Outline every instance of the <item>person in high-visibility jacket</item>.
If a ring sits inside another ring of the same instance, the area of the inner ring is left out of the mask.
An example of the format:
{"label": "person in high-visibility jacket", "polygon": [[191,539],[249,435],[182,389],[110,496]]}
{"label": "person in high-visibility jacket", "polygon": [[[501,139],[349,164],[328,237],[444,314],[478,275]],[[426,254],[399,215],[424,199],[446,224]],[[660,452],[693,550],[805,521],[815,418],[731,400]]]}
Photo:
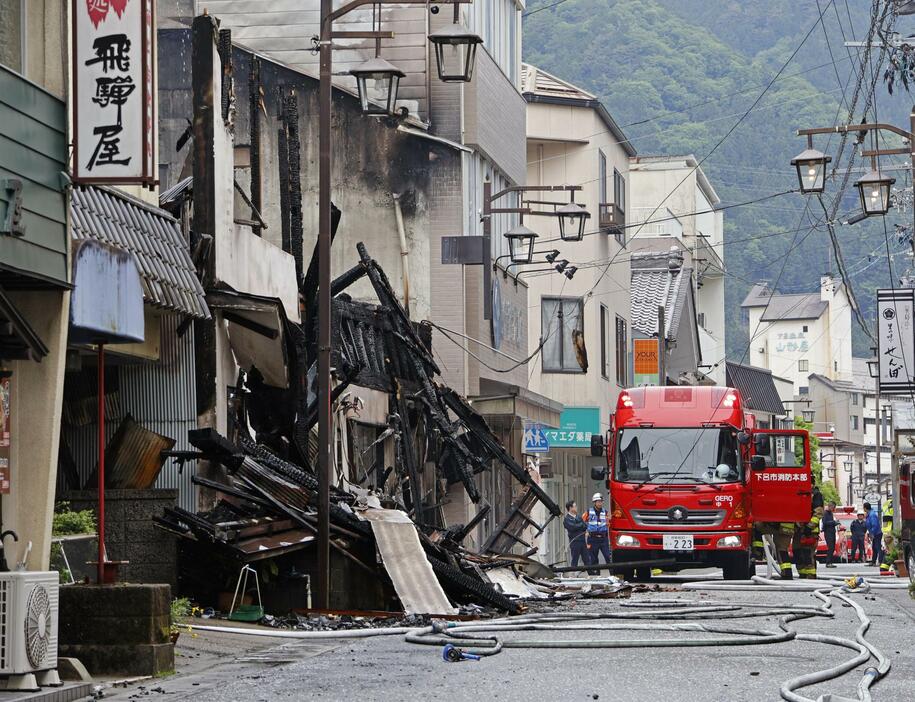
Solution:
{"label": "person in high-visibility jacket", "polygon": [[794,533],[792,545],[794,558],[799,577],[803,579],[813,579],[817,577],[816,570],[817,566],[815,556],[820,530],[820,523],[824,510],[824,500],[817,486],[814,485],[811,506],[811,518],[806,522],[798,523]]}
{"label": "person in high-visibility jacket", "polygon": [[879,560],[879,567],[881,575],[889,575],[892,564],[890,552],[894,549],[894,537],[892,533],[892,514],[888,515],[884,512],[883,517],[882,536],[882,554]]}

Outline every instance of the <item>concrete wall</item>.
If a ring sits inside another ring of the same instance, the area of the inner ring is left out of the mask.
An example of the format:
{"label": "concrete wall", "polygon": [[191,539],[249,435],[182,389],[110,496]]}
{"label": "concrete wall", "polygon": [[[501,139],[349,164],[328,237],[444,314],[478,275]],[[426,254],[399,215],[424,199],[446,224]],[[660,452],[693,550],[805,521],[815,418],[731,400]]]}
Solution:
{"label": "concrete wall", "polygon": [[464,133],[465,143],[474,145],[512,181],[517,184],[523,183],[526,175],[525,154],[525,124],[526,102],[515,87],[486,51],[479,51],[477,56],[473,80],[464,87]]}
{"label": "concrete wall", "polygon": [[34,546],[27,565],[28,570],[47,570],[50,552],[51,528],[58,458],[70,293],[54,291],[25,291],[7,293],[50,351],[40,362],[16,361],[6,365],[12,371],[11,386],[11,411],[10,494],[1,496],[0,507],[3,529],[14,529],[20,538],[16,547],[8,542],[7,562],[14,563],[30,540]]}
{"label": "concrete wall", "polygon": [[[630,319],[630,257],[613,235],[597,231],[600,199],[599,152],[607,159],[607,195],[612,202],[614,167],[628,180],[628,157],[593,108],[535,103],[528,105],[527,184],[535,185],[582,184],[583,189],[575,197],[592,215],[586,227],[587,234],[580,243],[560,242],[556,218],[530,217],[525,223],[540,234],[536,251],[561,250],[560,259],[566,259],[581,267],[572,280],[554,271],[526,274],[522,278],[529,286],[529,349],[536,349],[543,335],[541,305],[542,297],[582,297],[593,291],[584,304],[584,333],[589,362],[589,372],[577,374],[543,372],[540,356],[533,361],[530,389],[568,406],[600,406],[602,428],[606,429],[620,389],[628,384],[626,378],[618,378],[616,372],[615,324],[617,316],[626,322],[629,339],[626,362],[628,368],[632,334]],[[601,368],[601,305],[608,309],[607,345],[609,372],[605,378]],[[530,195],[534,199],[568,202],[567,193],[541,193]],[[584,267],[585,262],[612,260],[611,266]]]}

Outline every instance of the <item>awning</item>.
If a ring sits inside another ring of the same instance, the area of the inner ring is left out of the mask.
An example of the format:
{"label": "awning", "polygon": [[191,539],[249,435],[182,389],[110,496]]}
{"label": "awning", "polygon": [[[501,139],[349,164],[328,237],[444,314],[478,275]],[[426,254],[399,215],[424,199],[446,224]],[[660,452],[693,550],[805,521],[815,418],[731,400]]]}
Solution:
{"label": "awning", "polygon": [[102,187],[73,187],[71,202],[72,234],[75,240],[93,239],[116,247],[133,254],[142,282],[145,301],[151,305],[201,319],[209,318],[204,291],[199,281],[178,221],[166,211],[113,189]]}
{"label": "awning", "polygon": [[280,299],[226,290],[218,290],[207,293],[206,302],[210,308],[219,311],[226,322],[230,345],[237,364],[242,369],[249,370],[254,366],[261,373],[266,384],[277,388],[288,388],[289,376],[285,339],[286,314]]}
{"label": "awning", "polygon": [[560,426],[563,405],[547,397],[519,386],[488,379],[481,379],[481,394],[468,398],[474,409],[485,417],[492,424],[491,417],[511,417],[548,426]]}
{"label": "awning", "polygon": [[7,360],[26,360],[39,361],[48,354],[48,349],[35,331],[28,323],[4,290],[0,286],[0,359]]}

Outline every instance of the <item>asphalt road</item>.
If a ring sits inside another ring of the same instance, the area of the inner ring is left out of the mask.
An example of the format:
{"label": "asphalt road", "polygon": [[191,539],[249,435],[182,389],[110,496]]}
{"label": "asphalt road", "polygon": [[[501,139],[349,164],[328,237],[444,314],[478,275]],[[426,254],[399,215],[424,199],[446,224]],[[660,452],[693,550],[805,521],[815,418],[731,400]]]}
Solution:
{"label": "asphalt road", "polygon": [[[835,646],[797,640],[768,645],[613,649],[505,649],[501,654],[476,662],[445,663],[439,647],[410,645],[397,636],[339,642],[297,642],[246,652],[194,672],[184,672],[155,684],[156,692],[141,691],[139,697],[153,695],[204,702],[288,700],[406,700],[445,699],[450,701],[522,700],[526,702],[594,699],[631,702],[726,702],[778,700],[780,682],[801,674],[831,667],[855,655],[853,651]],[[897,702],[915,699],[915,603],[904,590],[857,596],[873,623],[867,638],[893,660],[889,675],[873,688],[873,699]],[[631,600],[687,599],[699,603],[716,602],[814,606],[820,603],[809,593],[707,593],[681,590],[676,579],[664,579],[662,591],[635,595]],[[703,636],[692,632],[568,631],[510,633],[504,637],[529,639],[676,638]],[[807,619],[791,624],[798,631],[853,638],[859,622],[851,607],[834,602],[835,617]],[[812,700],[830,693],[854,698],[863,667],[836,681],[800,690]],[[710,621],[715,624],[778,631],[776,617]],[[591,600],[563,606],[586,612],[620,611],[622,600]],[[137,690],[123,690],[116,698],[137,695]],[[830,572],[841,575],[844,567]]]}

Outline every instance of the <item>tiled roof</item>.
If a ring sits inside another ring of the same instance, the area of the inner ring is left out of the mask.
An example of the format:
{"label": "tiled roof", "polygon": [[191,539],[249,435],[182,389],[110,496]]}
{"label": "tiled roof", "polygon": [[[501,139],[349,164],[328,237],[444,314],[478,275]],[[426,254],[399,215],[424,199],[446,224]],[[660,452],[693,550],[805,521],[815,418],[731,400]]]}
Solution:
{"label": "tiled roof", "polygon": [[828,302],[821,300],[819,293],[811,293],[809,294],[773,295],[761,318],[762,321],[817,319],[829,308]]}
{"label": "tiled roof", "polygon": [[73,188],[71,203],[72,227],[73,237],[78,240],[91,238],[117,247],[133,254],[142,282],[145,301],[157,307],[182,313],[197,318],[210,318],[204,291],[199,281],[178,221],[165,211],[110,188],[88,186]]}
{"label": "tiled roof", "polygon": [[819,293],[783,294],[775,293],[766,282],[759,282],[753,286],[741,304],[741,307],[766,307],[761,320],[768,321],[814,319],[818,319],[829,306],[828,302],[822,300]]}
{"label": "tiled roof", "polygon": [[746,405],[750,409],[775,415],[784,415],[786,412],[775,386],[771,371],[767,369],[727,361],[726,366],[727,385],[738,389]]}
{"label": "tiled roof", "polygon": [[547,96],[586,100],[595,100],[596,96],[570,83],[564,81],[532,65],[524,63],[522,65],[521,78],[522,92],[538,94]]}
{"label": "tiled roof", "polygon": [[675,341],[691,289],[690,285],[692,270],[681,266],[673,269],[668,265],[669,257],[668,253],[633,253],[630,258],[631,272],[631,285],[630,290],[632,327],[647,335],[657,334],[658,330],[657,308],[662,305],[665,310],[665,334],[668,339]]}

